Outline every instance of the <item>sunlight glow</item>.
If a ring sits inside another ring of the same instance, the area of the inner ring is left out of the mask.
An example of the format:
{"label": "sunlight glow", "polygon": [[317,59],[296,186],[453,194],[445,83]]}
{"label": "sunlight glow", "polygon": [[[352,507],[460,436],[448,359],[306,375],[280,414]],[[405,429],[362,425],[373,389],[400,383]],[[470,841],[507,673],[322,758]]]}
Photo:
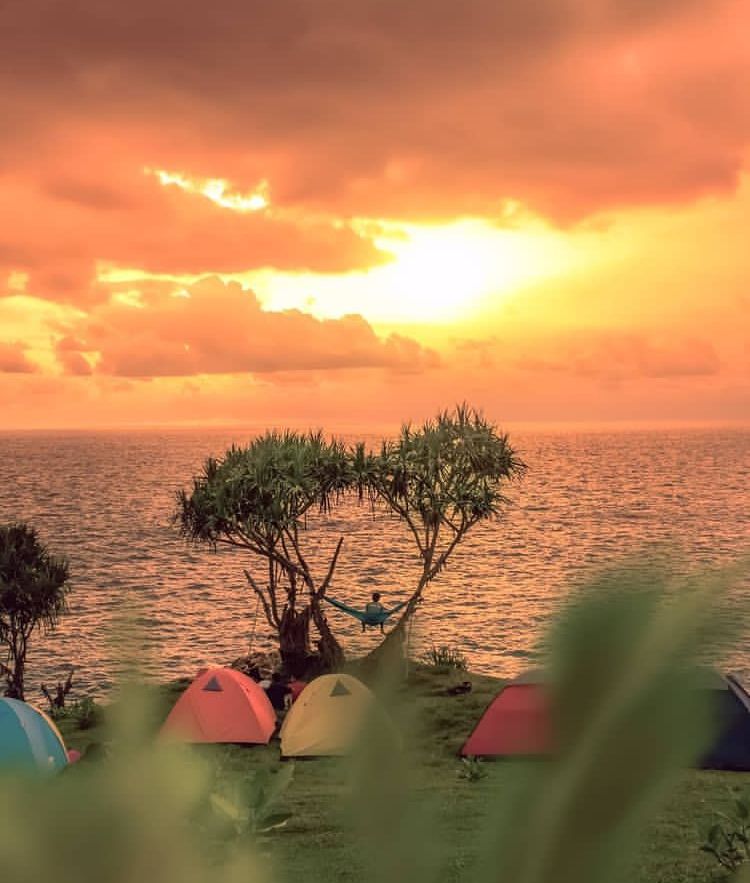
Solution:
{"label": "sunlight glow", "polygon": [[413,227],[407,230],[408,237],[390,238],[386,236],[375,241],[377,245],[395,256],[394,262],[372,273],[378,280],[383,295],[393,299],[393,312],[403,319],[430,320],[449,320],[458,317],[489,292],[505,292],[539,274],[549,257],[548,246],[532,235],[497,230],[481,222],[465,221],[441,227]]}
{"label": "sunlight glow", "polygon": [[265,179],[261,181],[253,192],[248,194],[243,194],[231,191],[229,182],[224,179],[217,178],[205,179],[196,179],[179,172],[172,172],[165,170],[145,168],[144,173],[156,176],[163,186],[176,186],[183,191],[204,196],[216,204],[228,209],[239,212],[256,212],[267,208],[269,204],[268,193],[268,183]]}
{"label": "sunlight glow", "polygon": [[358,312],[371,322],[387,325],[444,325],[472,318],[487,306],[543,279],[563,275],[592,256],[585,242],[574,242],[571,237],[539,225],[507,230],[478,220],[464,220],[442,226],[391,225],[374,238],[376,245],[394,256],[390,263],[368,270],[335,275],[295,274],[261,270],[232,277],[255,290],[266,310],[302,309],[321,318],[331,318]]}
{"label": "sunlight glow", "polygon": [[[564,234],[539,224],[509,229],[472,219],[436,226],[379,223],[375,231],[369,221],[374,243],[393,257],[391,262],[366,270],[334,274],[282,271],[269,267],[246,272],[216,274],[226,281],[236,281],[254,291],[264,309],[274,311],[298,309],[323,319],[356,313],[379,325],[444,326],[460,321],[479,321],[488,309],[525,288],[545,279],[562,277],[583,264],[592,266],[601,250],[593,247],[589,236]],[[102,263],[98,265],[97,279],[104,284],[135,286],[146,278],[188,287],[200,278],[200,274],[167,275]]]}

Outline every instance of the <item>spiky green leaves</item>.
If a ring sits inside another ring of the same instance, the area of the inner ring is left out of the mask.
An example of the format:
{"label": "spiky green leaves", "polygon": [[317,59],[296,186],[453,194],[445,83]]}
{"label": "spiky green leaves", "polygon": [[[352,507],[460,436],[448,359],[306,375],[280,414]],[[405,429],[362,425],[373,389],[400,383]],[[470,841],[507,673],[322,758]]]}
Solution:
{"label": "spiky green leaves", "polygon": [[60,617],[66,611],[66,597],[69,590],[69,574],[67,560],[52,555],[39,539],[35,529],[23,523],[0,526],[0,647],[6,650],[8,665],[1,666],[8,683],[8,694],[23,699],[23,671],[30,634],[37,628],[49,630],[55,628]]}
{"label": "spiky green leaves", "polygon": [[284,532],[299,524],[312,509],[328,511],[336,498],[352,484],[353,476],[345,445],[336,439],[326,440],[321,433],[300,433],[289,431],[283,433],[269,432],[253,440],[245,447],[233,447],[220,459],[208,458],[201,475],[194,479],[192,491],[178,494],[178,518],[183,534],[191,540],[213,542],[219,538],[236,536],[264,544],[279,540]]}

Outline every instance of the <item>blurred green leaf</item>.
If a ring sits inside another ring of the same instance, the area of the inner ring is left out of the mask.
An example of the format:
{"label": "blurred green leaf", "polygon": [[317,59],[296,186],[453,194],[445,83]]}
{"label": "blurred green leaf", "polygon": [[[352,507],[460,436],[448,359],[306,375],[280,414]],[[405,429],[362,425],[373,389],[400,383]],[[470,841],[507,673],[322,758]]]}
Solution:
{"label": "blurred green leaf", "polygon": [[694,685],[696,649],[705,649],[717,603],[727,579],[718,577],[673,588],[661,572],[632,568],[602,576],[564,614],[549,641],[549,687],[558,752],[553,760],[520,773],[515,804],[502,812],[503,826],[485,860],[483,880],[501,880],[517,883],[608,883],[624,870],[618,857],[630,854],[636,833],[678,771],[695,760],[711,736],[708,711]]}
{"label": "blurred green leaf", "polygon": [[211,794],[210,799],[211,805],[218,811],[234,822],[238,822],[241,818],[241,814],[237,805],[218,794]]}

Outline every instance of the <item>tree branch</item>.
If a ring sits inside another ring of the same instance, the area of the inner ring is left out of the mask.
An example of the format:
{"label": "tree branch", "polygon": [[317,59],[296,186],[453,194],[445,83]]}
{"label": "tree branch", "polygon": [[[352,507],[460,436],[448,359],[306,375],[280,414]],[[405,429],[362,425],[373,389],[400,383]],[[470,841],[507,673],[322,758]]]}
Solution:
{"label": "tree branch", "polygon": [[454,537],[446,548],[438,557],[437,561],[430,570],[428,582],[432,580],[443,568],[448,558],[458,544],[463,538],[468,530],[474,522],[467,522],[464,520],[461,526],[457,531]]}
{"label": "tree branch", "polygon": [[421,556],[424,554],[424,548],[417,528],[413,522],[408,508],[400,505],[384,491],[376,486],[376,494],[382,499],[384,503],[404,520],[413,534]]}
{"label": "tree branch", "polygon": [[[292,547],[299,563],[297,570],[302,576],[311,593],[314,593],[315,588],[310,569],[307,562],[302,554],[299,542],[299,536],[297,522],[293,521],[291,530],[288,528],[283,531]],[[286,551],[286,545],[282,535],[282,541]]]}
{"label": "tree branch", "polygon": [[258,585],[248,570],[244,568],[244,572],[249,584],[259,599],[264,611],[269,627],[278,629],[279,625],[278,617],[275,609],[276,619],[272,614],[271,608],[262,590]]}
{"label": "tree branch", "polygon": [[270,559],[276,562],[283,568],[291,570],[299,570],[296,564],[278,553],[269,546],[247,540],[240,542],[227,536],[216,537],[216,543],[222,543],[236,547],[249,550],[262,557]]}
{"label": "tree branch", "polygon": [[323,598],[332,578],[344,540],[343,535],[339,540],[329,565],[327,573],[319,589],[316,594],[318,598]]}

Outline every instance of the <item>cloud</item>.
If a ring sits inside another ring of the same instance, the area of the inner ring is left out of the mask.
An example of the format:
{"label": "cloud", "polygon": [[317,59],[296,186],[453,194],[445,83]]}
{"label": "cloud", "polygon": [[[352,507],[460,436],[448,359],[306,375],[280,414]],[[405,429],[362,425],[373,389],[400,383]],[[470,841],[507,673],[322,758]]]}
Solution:
{"label": "cloud", "polygon": [[102,298],[93,283],[98,263],[137,268],[150,273],[179,275],[212,272],[238,272],[265,267],[288,271],[341,272],[378,265],[390,257],[348,226],[327,220],[278,216],[272,212],[239,213],[220,206],[203,197],[162,185],[140,167],[129,169],[127,158],[98,160],[81,146],[77,160],[84,170],[71,177],[66,168],[58,180],[51,170],[37,189],[32,175],[0,180],[0,270],[27,272],[27,290],[36,296],[85,306]]}
{"label": "cloud", "polygon": [[179,293],[162,286],[152,289],[142,302],[128,303],[116,299],[92,309],[86,317],[68,325],[57,346],[58,359],[70,372],[85,373],[89,363],[82,355],[89,354],[99,374],[141,378],[216,374],[326,371],[353,368],[383,368],[402,373],[423,372],[438,363],[436,354],[408,338],[394,334],[381,339],[361,316],[353,315],[323,321],[296,310],[277,312],[263,311],[255,295],[235,283],[225,284],[217,278],[207,278]]}
{"label": "cloud", "polygon": [[[498,359],[492,368],[479,372],[452,354],[433,370],[396,377],[381,368],[303,371],[257,375],[202,375],[191,378],[165,377],[146,382],[94,373],[92,377],[10,374],[0,376],[0,403],[7,417],[7,428],[20,427],[99,426],[186,423],[202,426],[236,424],[246,427],[291,426],[341,431],[356,425],[356,433],[395,429],[403,419],[417,421],[454,402],[468,399],[507,429],[511,421],[535,421],[720,420],[745,421],[750,413],[750,376],[707,375],[702,377],[641,378],[610,385],[598,377],[572,376],[561,372],[524,370],[507,360]],[[237,430],[226,437],[247,438],[249,429]]]}
{"label": "cloud", "polygon": [[712,343],[700,339],[652,340],[645,334],[614,331],[594,331],[585,333],[562,335],[545,343],[541,341],[527,342],[526,346],[535,351],[534,355],[516,356],[516,364],[523,370],[535,373],[544,372],[597,379],[610,383],[618,383],[629,380],[703,377],[712,376],[720,372],[721,362]]}
{"label": "cloud", "polygon": [[[87,307],[104,297],[94,282],[97,264],[105,263],[168,275],[246,272],[257,268],[328,273],[367,269],[390,259],[372,242],[376,233],[351,218],[411,220],[480,215],[508,224],[508,199],[563,226],[617,207],[680,201],[734,189],[750,140],[750,72],[743,43],[749,13],[740,0],[645,2],[641,0],[411,0],[332,0],[322,6],[298,0],[267,3],[228,0],[215,12],[196,0],[146,0],[55,3],[51,0],[30,0],[3,8],[4,47],[0,59],[0,118],[7,121],[0,146],[0,273],[27,272],[27,292],[38,297]],[[143,174],[145,169],[164,169],[201,179],[223,178],[240,194],[268,181],[270,208],[242,214]]]}
{"label": "cloud", "polygon": [[64,337],[57,344],[55,348],[55,354],[59,363],[63,369],[65,373],[74,376],[89,376],[94,374],[90,363],[82,354],[81,349],[86,347],[84,343],[69,337]]}
{"label": "cloud", "polygon": [[146,0],[55,3],[51,0],[28,0],[3,10],[5,46],[0,65],[0,113],[10,121],[2,149],[4,168],[33,167],[59,179],[65,160],[94,152],[99,182],[54,184],[58,195],[96,205],[113,183],[110,153],[128,161],[131,170],[146,165],[232,179],[243,190],[268,178],[276,205],[376,217],[435,217],[471,213],[500,217],[503,201],[512,198],[564,223],[613,206],[681,200],[734,187],[748,144],[750,113],[746,99],[750,77],[744,42],[749,13],[742,0],[645,2],[641,0],[411,0],[334,0],[322,5],[295,0],[267,3],[227,0],[217,11],[196,0]]}
{"label": "cloud", "polygon": [[32,373],[37,370],[37,366],[27,358],[25,351],[25,345],[20,342],[4,342],[0,341],[0,373],[9,373],[21,374]]}

